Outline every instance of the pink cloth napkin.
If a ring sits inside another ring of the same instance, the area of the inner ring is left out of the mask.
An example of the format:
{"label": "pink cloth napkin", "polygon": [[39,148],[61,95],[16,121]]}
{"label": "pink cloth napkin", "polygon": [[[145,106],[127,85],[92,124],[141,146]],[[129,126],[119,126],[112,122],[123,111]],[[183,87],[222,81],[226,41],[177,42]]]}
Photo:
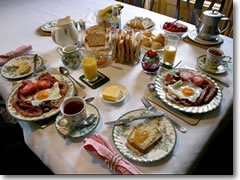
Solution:
{"label": "pink cloth napkin", "polygon": [[[31,50],[32,50],[32,46],[30,45],[24,45],[20,47],[15,50],[5,54],[1,55],[0,56],[0,66],[3,66],[6,62],[14,57],[15,57],[26,54],[28,52]],[[11,56],[10,58],[8,54],[11,54]]]}
{"label": "pink cloth napkin", "polygon": [[106,164],[113,168],[110,169],[114,170],[116,173],[121,174],[142,174],[141,172],[134,167],[131,163],[126,160],[122,159],[119,155],[115,154],[113,149],[109,143],[100,135],[96,135],[94,134],[89,138],[85,138],[84,141],[84,148],[88,151],[92,152],[93,153],[100,159],[104,161],[105,161]]}

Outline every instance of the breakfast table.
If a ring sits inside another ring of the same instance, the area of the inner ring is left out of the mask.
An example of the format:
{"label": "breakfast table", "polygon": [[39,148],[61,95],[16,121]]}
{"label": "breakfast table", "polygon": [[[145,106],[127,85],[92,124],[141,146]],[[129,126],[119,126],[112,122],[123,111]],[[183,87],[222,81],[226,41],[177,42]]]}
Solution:
{"label": "breakfast table", "polygon": [[[85,138],[89,137],[93,134],[99,134],[105,138],[112,146],[115,152],[120,154],[112,141],[112,126],[107,126],[104,122],[115,120],[127,112],[138,109],[146,109],[141,101],[141,98],[147,90],[147,84],[155,81],[156,76],[151,76],[144,73],[140,63],[132,65],[113,62],[112,65],[122,69],[117,69],[109,65],[97,70],[110,78],[110,83],[119,83],[123,85],[127,88],[129,94],[123,103],[115,104],[108,104],[103,102],[99,97],[99,88],[93,89],[87,86],[82,91],[86,92],[86,97],[96,97],[91,103],[97,108],[100,114],[100,121],[96,129],[88,135],[78,138],[72,138],[64,137],[57,132],[54,122],[44,129],[39,128],[39,123],[22,121],[17,121],[22,128],[26,144],[54,174],[114,174],[115,172],[109,169],[104,163],[83,148]],[[103,0],[99,1],[91,0],[84,0],[78,1],[70,0],[34,1],[24,0],[20,1],[16,0],[9,1],[5,0],[0,0],[0,12],[1,22],[0,37],[1,41],[0,48],[0,55],[24,45],[32,45],[32,49],[31,54],[37,54],[42,57],[45,64],[48,69],[57,69],[63,65],[60,56],[57,51],[58,45],[54,43],[51,36],[39,32],[39,27],[46,22],[70,16],[75,20],[83,19],[86,23],[86,28],[96,24],[96,19],[95,12],[108,6],[113,4],[120,3],[113,0]],[[198,124],[192,125],[172,115],[168,115],[179,124],[187,128],[187,133],[182,133],[176,130],[177,141],[174,150],[170,156],[165,159],[151,163],[141,163],[129,160],[142,174],[190,174],[196,165],[214,136],[219,132],[224,124],[232,120],[233,112],[233,65],[234,61],[233,56],[233,39],[225,36],[220,35],[224,42],[219,46],[227,55],[232,57],[232,63],[228,64],[227,73],[217,75],[209,74],[228,83],[230,87],[226,87],[217,82],[222,91],[222,100],[220,105],[215,110],[205,113]],[[185,67],[196,69],[204,73],[197,65],[196,59],[200,56],[206,54],[207,46],[200,45],[185,37],[179,44],[176,59],[181,60],[179,67]],[[127,21],[134,18],[135,16],[151,18],[155,23],[155,32],[164,32],[160,29],[160,25],[167,21],[173,21],[174,19],[161,14],[137,7],[122,3],[124,7],[121,14],[121,25],[123,28]],[[12,88],[12,82],[0,76],[0,94],[6,102]],[[83,74],[83,70],[80,66],[78,69],[74,70],[69,69],[72,76],[80,82],[79,77]],[[190,30],[195,28],[193,25],[183,22]],[[155,104],[152,104],[158,109],[161,108]]]}

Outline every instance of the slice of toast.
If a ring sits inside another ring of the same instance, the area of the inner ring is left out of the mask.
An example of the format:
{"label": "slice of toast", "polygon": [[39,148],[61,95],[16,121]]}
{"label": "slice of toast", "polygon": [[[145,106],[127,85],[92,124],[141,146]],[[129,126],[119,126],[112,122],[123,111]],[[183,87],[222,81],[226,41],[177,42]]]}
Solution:
{"label": "slice of toast", "polygon": [[135,62],[138,62],[139,60],[140,52],[143,39],[143,35],[141,33],[139,40],[138,39],[135,53]]}
{"label": "slice of toast", "polygon": [[156,124],[152,122],[148,123],[144,123],[134,128],[133,129],[129,135],[126,144],[129,149],[131,149],[131,147],[129,147],[129,144],[133,147],[137,149],[138,151],[142,153],[146,153],[148,151],[153,147],[156,142],[160,140],[162,136],[158,128],[156,128]]}
{"label": "slice of toast", "polygon": [[118,54],[118,40],[119,42],[118,32],[116,32],[112,35],[113,43],[113,61],[117,60]]}
{"label": "slice of toast", "polygon": [[118,45],[119,49],[119,59],[120,63],[124,64],[122,63],[124,63],[125,55],[125,54],[124,39],[123,39],[119,41],[119,47]]}
{"label": "slice of toast", "polygon": [[128,32],[125,37],[125,55],[126,55],[125,60],[128,64],[129,61],[129,57],[130,53],[129,42],[130,36]]}

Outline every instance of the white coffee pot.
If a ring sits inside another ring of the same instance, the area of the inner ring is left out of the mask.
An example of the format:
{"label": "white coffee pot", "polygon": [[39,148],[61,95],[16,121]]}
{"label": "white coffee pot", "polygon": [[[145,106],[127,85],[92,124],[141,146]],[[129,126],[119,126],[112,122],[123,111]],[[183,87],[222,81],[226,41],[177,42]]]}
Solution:
{"label": "white coffee pot", "polygon": [[77,44],[78,40],[78,32],[76,27],[73,22],[72,18],[69,16],[66,17],[62,19],[59,19],[57,22],[57,26],[54,28],[53,29],[51,33],[52,38],[55,43],[63,47],[67,46],[68,45],[72,45]]}

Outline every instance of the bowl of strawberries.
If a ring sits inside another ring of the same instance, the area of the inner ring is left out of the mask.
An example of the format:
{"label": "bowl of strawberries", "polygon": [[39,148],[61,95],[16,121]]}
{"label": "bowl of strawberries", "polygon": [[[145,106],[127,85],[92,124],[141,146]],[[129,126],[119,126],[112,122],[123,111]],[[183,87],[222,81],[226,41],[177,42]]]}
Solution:
{"label": "bowl of strawberries", "polygon": [[165,22],[162,26],[161,24],[161,28],[165,33],[166,34],[174,34],[180,36],[181,36],[188,31],[188,27],[180,23],[172,22]]}

